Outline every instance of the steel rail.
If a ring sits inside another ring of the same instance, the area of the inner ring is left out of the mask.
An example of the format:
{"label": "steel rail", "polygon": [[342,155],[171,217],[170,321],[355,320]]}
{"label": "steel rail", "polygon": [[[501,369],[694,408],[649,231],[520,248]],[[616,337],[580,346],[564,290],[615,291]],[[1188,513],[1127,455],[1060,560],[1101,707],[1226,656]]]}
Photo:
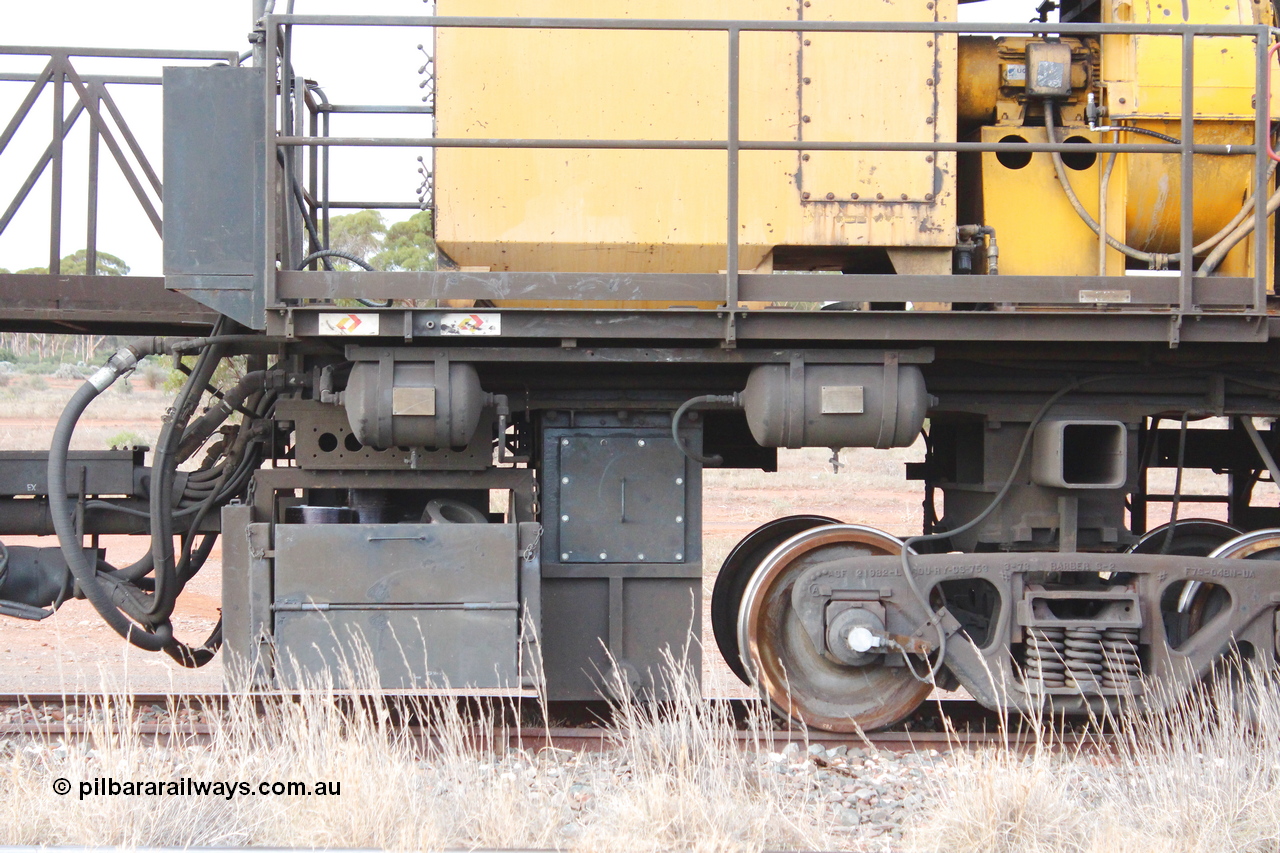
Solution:
{"label": "steel rail", "polygon": [[[762,732],[743,728],[735,729],[733,739],[741,749],[765,748],[778,752],[788,744],[874,748],[899,753],[933,749],[980,748],[1007,746],[1019,750],[1039,747],[1088,748],[1110,744],[1111,736],[1104,733],[1043,732],[1013,719],[1002,726],[999,717],[970,700],[943,699],[927,703],[925,707],[950,722],[941,730],[912,731],[908,727],[859,735],[777,727]],[[0,708],[22,708],[36,714],[58,709],[92,710],[107,707],[119,710],[127,702],[133,714],[155,708],[161,712],[189,710],[216,712],[225,708],[235,697],[253,701],[294,700],[294,694],[277,692],[234,697],[227,694],[140,694],[117,697],[92,694],[0,694]],[[617,746],[618,733],[594,711],[571,711],[568,715],[588,721],[580,725],[539,726],[510,723],[475,729],[478,742],[504,748],[541,749],[550,747],[599,752]],[[88,737],[116,729],[107,721],[34,720],[17,723],[0,723],[0,737]],[[130,730],[149,740],[190,739],[201,741],[212,738],[219,728],[213,723],[174,719],[163,721],[129,721]],[[383,702],[406,713],[412,716],[412,703],[430,699],[421,695],[393,693],[366,694],[334,692],[334,702]],[[748,699],[710,699],[711,704],[728,703],[735,719],[746,720]],[[432,732],[410,720],[403,723],[411,736],[422,745],[434,738]],[[598,703],[553,703],[584,708]],[[553,716],[563,716],[562,709],[552,707]]]}

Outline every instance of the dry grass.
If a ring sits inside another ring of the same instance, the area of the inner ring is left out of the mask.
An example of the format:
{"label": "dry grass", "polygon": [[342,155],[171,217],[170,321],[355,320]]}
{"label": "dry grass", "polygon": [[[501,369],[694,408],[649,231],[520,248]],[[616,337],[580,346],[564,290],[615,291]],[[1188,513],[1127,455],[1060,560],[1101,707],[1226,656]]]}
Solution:
{"label": "dry grass", "polygon": [[1118,744],[1099,753],[1064,746],[1051,726],[1042,725],[1040,746],[1026,754],[1010,748],[952,753],[945,772],[934,779],[929,804],[916,815],[908,839],[918,851],[1017,853],[1273,853],[1280,842],[1280,688],[1276,673],[1237,669],[1179,699],[1170,712],[1156,715],[1124,714],[1111,722],[1118,730]]}
{"label": "dry grass", "polygon": [[[652,707],[622,702],[609,737],[615,748],[599,754],[494,747],[485,735],[500,716],[495,707],[464,718],[453,701],[422,700],[417,709],[433,735],[425,743],[389,714],[354,711],[332,687],[316,686],[293,700],[269,701],[259,714],[246,694],[233,697],[226,711],[206,717],[215,729],[211,743],[201,743],[181,731],[182,709],[172,709],[164,719],[170,731],[160,746],[144,737],[125,697],[106,695],[94,704],[90,736],[4,742],[0,767],[0,845],[210,846],[214,845],[425,850],[452,848],[554,848],[610,851],[828,849],[838,846],[821,803],[806,779],[778,775],[767,760],[768,727],[760,716],[752,724],[763,754],[738,749],[731,719],[696,695],[693,676],[673,664],[671,678],[685,689],[661,716]],[[258,783],[264,781],[340,782],[341,796],[79,796],[79,782],[101,777],[157,783],[183,779]],[[55,796],[51,785],[59,777],[72,781],[71,794]]]}

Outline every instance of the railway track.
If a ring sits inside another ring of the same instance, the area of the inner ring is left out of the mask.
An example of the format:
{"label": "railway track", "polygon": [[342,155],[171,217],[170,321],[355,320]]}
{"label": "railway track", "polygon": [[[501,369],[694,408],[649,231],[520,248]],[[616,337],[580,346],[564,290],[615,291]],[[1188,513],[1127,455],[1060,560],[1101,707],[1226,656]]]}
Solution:
{"label": "railway track", "polygon": [[[762,736],[773,751],[790,745],[875,749],[898,753],[1005,745],[1014,749],[1031,748],[1045,739],[1013,719],[1005,732],[998,717],[971,700],[950,699],[930,704],[927,711],[892,729],[860,735],[777,727]],[[22,737],[73,738],[92,736],[103,731],[104,721],[87,717],[105,704],[103,696],[83,694],[0,694],[0,738]],[[551,703],[548,715],[554,724],[527,725],[510,718],[477,739],[513,748],[532,749],[556,748],[578,751],[601,751],[614,747],[605,703]],[[216,725],[204,719],[205,714],[226,708],[228,695],[138,694],[106,699],[117,709],[121,700],[132,704],[132,727],[143,738],[162,740],[176,738],[211,739]],[[1105,742],[1108,735],[1056,731],[1052,738],[1054,747],[1091,749]],[[734,734],[743,749],[759,748],[762,735],[743,727]],[[718,699],[711,702],[727,704],[736,719],[745,720],[748,715],[746,699]],[[427,730],[408,719],[408,727],[420,738],[428,738]]]}

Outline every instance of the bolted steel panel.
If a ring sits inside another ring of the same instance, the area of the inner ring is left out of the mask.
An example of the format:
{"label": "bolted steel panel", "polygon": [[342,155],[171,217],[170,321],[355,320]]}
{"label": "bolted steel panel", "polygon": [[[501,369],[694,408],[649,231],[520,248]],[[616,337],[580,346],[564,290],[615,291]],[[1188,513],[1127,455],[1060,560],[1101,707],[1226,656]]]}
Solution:
{"label": "bolted steel panel", "polygon": [[619,433],[615,431],[562,436],[556,445],[560,456],[559,511],[558,519],[560,563],[679,562],[685,560],[686,499],[687,467],[685,458],[668,435],[656,431]]}

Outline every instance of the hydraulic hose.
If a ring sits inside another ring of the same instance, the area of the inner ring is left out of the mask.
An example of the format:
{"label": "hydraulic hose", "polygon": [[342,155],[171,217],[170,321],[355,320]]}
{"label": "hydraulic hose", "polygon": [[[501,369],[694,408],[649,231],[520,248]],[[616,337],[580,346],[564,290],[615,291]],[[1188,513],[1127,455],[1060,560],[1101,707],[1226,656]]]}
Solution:
{"label": "hydraulic hose", "polygon": [[[1136,260],[1155,266],[1164,266],[1167,260],[1166,256],[1141,251],[1125,244],[1108,234],[1103,235],[1099,225],[1083,206],[1076,195],[1067,176],[1060,152],[1050,152],[1056,176],[1070,203],[1079,217],[1096,235],[1103,236],[1108,246]],[[1044,103],[1044,113],[1047,136],[1050,142],[1057,142],[1054,114],[1055,105],[1047,99]]]}
{"label": "hydraulic hose", "polygon": [[[1252,232],[1254,225],[1254,219],[1241,217],[1242,219],[1231,233],[1222,239],[1202,263],[1200,268],[1197,272],[1197,276],[1201,277],[1210,275],[1230,250]],[[1280,208],[1280,188],[1266,201],[1265,214],[1268,218]],[[1269,174],[1273,174],[1277,163],[1272,162]]]}
{"label": "hydraulic hose", "polygon": [[160,651],[172,643],[172,628],[167,624],[156,625],[152,633],[131,620],[119,610],[125,599],[124,591],[116,585],[111,592],[100,581],[95,565],[91,565],[75,529],[66,480],[67,459],[71,436],[80,417],[91,402],[121,376],[133,369],[139,359],[147,355],[166,351],[165,340],[153,337],[124,347],[112,356],[107,365],[97,371],[75,392],[65,408],[53,433],[48,464],[48,494],[51,518],[65,560],[82,593],[108,625],[130,643],[145,650]]}
{"label": "hydraulic hose", "polygon": [[707,467],[717,467],[723,464],[723,458],[718,455],[705,457],[695,453],[687,447],[679,434],[679,426],[685,414],[694,406],[709,404],[726,404],[736,406],[741,405],[741,394],[735,393],[731,395],[703,395],[689,399],[678,408],[672,418],[672,436],[679,450],[690,460]]}
{"label": "hydraulic hose", "polygon": [[[1213,249],[1195,275],[1208,276],[1229,250],[1252,231],[1254,221],[1245,219],[1253,208],[1254,196],[1251,192],[1241,208],[1229,223],[1212,236],[1192,248],[1192,255],[1197,256]],[[1071,186],[1060,153],[1055,151],[1050,153],[1057,178],[1074,210],[1084,223],[1097,235],[1103,236],[1101,227],[1083,207]],[[1167,265],[1168,255],[1143,252],[1120,242],[1110,235],[1105,234],[1107,245],[1134,259],[1159,268]],[[1099,130],[1141,133],[1175,143],[1181,143],[1177,138],[1143,128],[1128,126],[1110,126]],[[1046,101],[1044,106],[1045,122],[1049,141],[1057,142],[1053,103]],[[1267,202],[1267,216],[1280,209],[1280,189]],[[1277,164],[1273,160],[1268,171],[1268,181],[1275,172]],[[1108,174],[1115,157],[1113,153],[1108,168]]]}

